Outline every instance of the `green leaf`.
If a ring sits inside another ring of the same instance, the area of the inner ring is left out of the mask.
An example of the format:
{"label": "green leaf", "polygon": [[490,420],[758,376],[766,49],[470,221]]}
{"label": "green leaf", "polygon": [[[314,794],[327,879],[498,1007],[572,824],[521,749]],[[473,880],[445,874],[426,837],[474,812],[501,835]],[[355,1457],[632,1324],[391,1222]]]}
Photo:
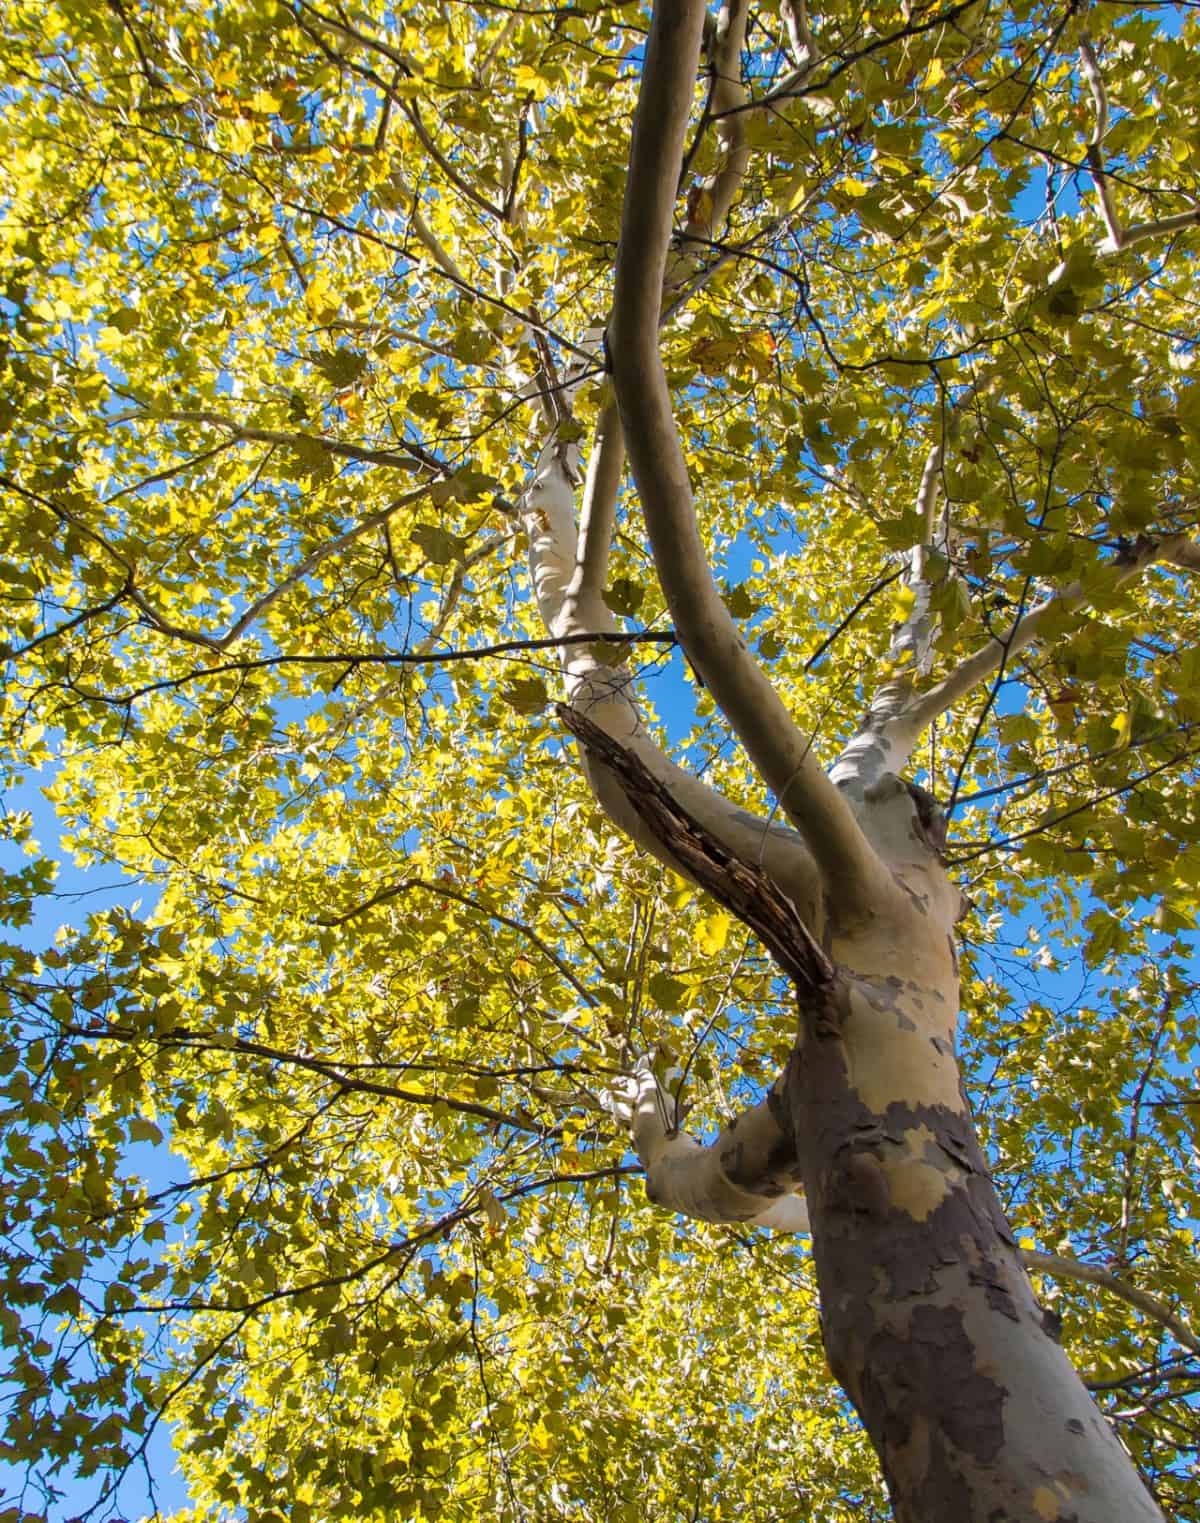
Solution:
{"label": "green leaf", "polygon": [[410,539],[423,553],[427,561],[436,566],[445,566],[461,559],[466,542],[464,538],[453,534],[438,525],[419,525],[410,532]]}
{"label": "green leaf", "polygon": [[618,576],[603,593],[604,602],[616,614],[631,617],[635,616],[641,607],[645,596],[645,588],[642,583],[632,578]]}
{"label": "green leaf", "polygon": [[363,377],[369,367],[368,356],[343,347],[311,354],[311,361],[333,388],[341,390],[352,386]]}
{"label": "green leaf", "polygon": [[526,715],[542,712],[549,704],[549,695],[545,684],[541,678],[515,678],[507,683],[501,691],[501,696],[508,705],[519,713]]}

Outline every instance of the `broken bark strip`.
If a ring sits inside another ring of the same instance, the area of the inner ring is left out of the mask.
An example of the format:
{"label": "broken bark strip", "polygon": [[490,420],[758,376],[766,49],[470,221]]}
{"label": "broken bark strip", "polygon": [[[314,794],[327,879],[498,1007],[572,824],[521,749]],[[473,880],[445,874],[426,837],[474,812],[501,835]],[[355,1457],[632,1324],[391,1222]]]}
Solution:
{"label": "broken bark strip", "polygon": [[762,868],[732,853],[698,823],[636,757],[578,710],[561,703],[556,709],[559,718],[591,756],[613,774],[631,806],[647,828],[670,852],[687,873],[757,935],[769,952],[803,995],[827,991],[835,980],[835,968],[800,917],[796,907]]}

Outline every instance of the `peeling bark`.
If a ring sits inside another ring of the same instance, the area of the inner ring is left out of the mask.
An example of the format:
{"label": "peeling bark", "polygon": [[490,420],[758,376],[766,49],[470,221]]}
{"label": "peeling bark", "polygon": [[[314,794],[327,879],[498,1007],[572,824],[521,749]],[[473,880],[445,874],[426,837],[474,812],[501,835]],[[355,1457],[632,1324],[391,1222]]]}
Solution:
{"label": "peeling bark", "polygon": [[[1161,1514],[1046,1324],[1023,1268],[963,1103],[916,1103],[880,1090],[867,1100],[854,1072],[863,1012],[844,1000],[803,1008],[801,1060],[790,1068],[786,1096],[809,1204],[825,1344],[833,1373],[852,1399],[879,1455],[898,1523],[1161,1523]],[[908,986],[885,1013],[920,1062],[933,1039],[926,1034],[921,990]],[[938,1054],[953,1069],[953,1053]]]}
{"label": "peeling bark", "polygon": [[[892,776],[862,794],[860,826],[903,892],[894,913],[867,919],[832,902],[820,947],[766,872],[728,856],[640,764],[607,735],[567,709],[561,717],[618,782],[646,829],[693,863],[693,876],[759,935],[798,989],[798,1039],[787,1069],[764,1102],[733,1122],[707,1147],[680,1131],[673,1105],[644,1068],[630,1097],[629,1114],[651,1201],[695,1218],[811,1231],[821,1303],[823,1337],[833,1373],[859,1412],[881,1462],[898,1523],[1161,1523],[1161,1514],[1056,1339],[1035,1297],[975,1135],[955,1056],[959,980],[952,931],[958,896],[938,860],[935,822],[914,791]],[[792,1191],[803,1184],[806,1216]]]}

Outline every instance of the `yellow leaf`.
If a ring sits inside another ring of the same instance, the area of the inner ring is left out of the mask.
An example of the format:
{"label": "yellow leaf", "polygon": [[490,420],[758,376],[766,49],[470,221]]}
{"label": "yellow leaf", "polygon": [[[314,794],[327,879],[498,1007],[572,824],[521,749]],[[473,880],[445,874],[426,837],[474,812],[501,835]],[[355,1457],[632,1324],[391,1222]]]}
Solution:
{"label": "yellow leaf", "polygon": [[253,148],[255,139],[255,128],[253,122],[245,118],[238,118],[226,124],[225,134],[231,151],[236,154],[246,154]]}
{"label": "yellow leaf", "polygon": [[323,270],[318,270],[313,276],[305,292],[304,300],[306,308],[311,316],[319,322],[330,321],[338,312],[340,304],[337,294],[331,289],[328,277]]}
{"label": "yellow leaf", "polygon": [[722,950],[726,943],[731,922],[731,916],[719,912],[699,922],[695,931],[695,939],[701,950],[706,956],[714,956]]}
{"label": "yellow leaf", "polygon": [[775,201],[777,211],[782,215],[790,214],[799,204],[805,195],[808,184],[808,176],[805,167],[797,171],[792,175]]}
{"label": "yellow leaf", "polygon": [[892,599],[892,612],[895,622],[903,622],[910,616],[915,602],[915,593],[912,587],[903,585],[894,592]]}

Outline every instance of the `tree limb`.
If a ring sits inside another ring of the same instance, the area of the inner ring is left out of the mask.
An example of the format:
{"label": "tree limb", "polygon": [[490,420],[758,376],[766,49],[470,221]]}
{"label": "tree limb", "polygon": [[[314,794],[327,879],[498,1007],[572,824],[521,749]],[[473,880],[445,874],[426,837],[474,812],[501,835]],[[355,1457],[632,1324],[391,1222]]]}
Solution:
{"label": "tree limb", "polygon": [[[1087,605],[1088,597],[1082,585],[1076,582],[1052,596],[1017,619],[1003,635],[995,636],[934,687],[916,699],[903,721],[921,732],[930,721],[944,712],[998,667],[1002,661],[1020,652],[1036,640],[1045,624],[1061,613],[1079,610]],[[1122,586],[1139,577],[1149,566],[1182,553],[1187,543],[1186,536],[1178,535],[1159,541],[1148,539],[1141,542],[1125,563],[1116,585]]]}
{"label": "tree limb", "polygon": [[579,540],[575,573],[567,590],[567,603],[571,616],[594,628],[607,577],[608,561],[616,523],[616,509],[625,455],[619,413],[614,401],[602,408],[595,427],[592,450],[589,457],[580,514]]}
{"label": "tree limb", "polygon": [[816,60],[816,47],[809,23],[806,0],[781,0],[780,11],[787,29],[792,58],[797,70],[809,69]]}
{"label": "tree limb", "polygon": [[694,87],[704,13],[700,0],[655,7],[634,128],[618,252],[609,343],[616,393],[659,577],[686,652],[784,811],[802,833],[829,885],[866,907],[870,900],[890,893],[892,885],[844,799],[821,770],[807,737],[800,731],[747,648],[715,587],[697,524],[688,473],[676,427],[657,337],[662,288],[670,241],[679,165]]}
{"label": "tree limb", "polygon": [[705,888],[755,933],[802,993],[811,994],[828,988],[834,977],[834,967],[791,901],[757,862],[742,860],[712,835],[646,767],[639,758],[580,712],[560,704],[559,716],[590,754],[615,776],[621,789],[654,838],[667,848],[689,877]]}
{"label": "tree limb", "polygon": [[[898,772],[905,766],[914,746],[926,728],[1004,663],[1033,643],[1046,625],[1064,613],[1076,612],[1088,605],[1088,593],[1079,581],[1057,592],[1015,620],[1004,633],[993,637],[932,687],[895,712],[872,736],[883,755],[882,770]],[[1176,534],[1157,540],[1145,537],[1119,565],[1118,589],[1141,576],[1152,564],[1163,562],[1200,570],[1200,550],[1184,534]]]}
{"label": "tree limb", "polygon": [[[599,595],[585,601],[576,590],[581,567],[590,564],[593,581],[598,575],[599,538],[593,540],[594,556],[580,547],[575,522],[574,498],[579,474],[578,449],[554,430],[546,440],[521,499],[521,517],[528,535],[531,578],[542,622],[560,646],[560,659],[571,707],[637,756],[643,766],[714,836],[741,859],[762,863],[806,914],[812,914],[817,899],[812,859],[796,832],[737,807],[717,791],[674,763],[648,733],[633,696],[633,676],[616,654],[621,640],[614,617]],[[593,766],[586,746],[582,754],[585,773],[598,802],[618,827],[670,868],[688,876],[689,868],[645,825],[608,768]],[[605,465],[595,464],[596,492],[617,468],[615,437],[606,446],[614,451]],[[588,633],[585,612],[596,621]]]}
{"label": "tree limb", "polygon": [[1107,236],[1099,245],[1100,254],[1115,254],[1146,240],[1200,225],[1200,205],[1184,212],[1123,228],[1116,207],[1102,152],[1102,143],[1108,129],[1109,110],[1105,83],[1090,39],[1085,33],[1079,44],[1080,65],[1092,96],[1095,113],[1093,133],[1084,153],[1094,182]]}
{"label": "tree limb", "polygon": [[456,889],[450,884],[412,878],[383,888],[362,902],[334,915],[318,917],[318,925],[337,927],[377,906],[415,890],[458,903],[474,910],[524,936],[556,969],[587,1006],[595,1007],[599,1002],[579,980],[564,960],[528,925]]}
{"label": "tree limb", "polygon": [[432,1109],[435,1105],[497,1125],[552,1138],[559,1129],[543,1126],[484,1104],[433,1092],[412,1091],[343,1072],[334,1060],[287,1050],[253,1040],[216,1032],[206,1033],[178,1027],[163,1033],[147,1032],[140,1028],[126,1028],[109,1024],[94,1030],[89,1027],[63,1027],[66,1035],[93,1041],[112,1041],[131,1046],[149,1041],[163,1047],[176,1047],[198,1052],[258,1057],[310,1072],[334,1084],[345,1093],[358,1093],[391,1099]]}
{"label": "tree limb", "polygon": [[773,1094],[731,1121],[708,1146],[681,1130],[677,1102],[658,1083],[645,1058],[614,1092],[612,1110],[631,1127],[635,1150],[646,1171],[646,1194],[651,1203],[698,1220],[768,1227],[787,1232],[808,1232],[808,1211],[802,1196],[796,1193],[796,1163],[794,1147],[782,1121],[783,1109]]}
{"label": "tree limb", "polygon": [[209,425],[227,431],[235,442],[242,441],[257,442],[292,448],[316,445],[329,454],[360,463],[388,466],[411,471],[415,463],[430,468],[438,468],[444,474],[452,474],[449,469],[426,452],[401,441],[396,449],[384,449],[358,445],[326,436],[293,431],[270,429],[241,424],[222,414],[206,410],[174,411],[166,416],[172,421]]}
{"label": "tree limb", "polygon": [[1110,1291],[1161,1324],[1183,1345],[1194,1352],[1200,1353],[1200,1337],[1161,1300],[1135,1287],[1112,1273],[1070,1257],[1022,1249],[1020,1255],[1027,1269],[1053,1276],[1094,1284]]}

